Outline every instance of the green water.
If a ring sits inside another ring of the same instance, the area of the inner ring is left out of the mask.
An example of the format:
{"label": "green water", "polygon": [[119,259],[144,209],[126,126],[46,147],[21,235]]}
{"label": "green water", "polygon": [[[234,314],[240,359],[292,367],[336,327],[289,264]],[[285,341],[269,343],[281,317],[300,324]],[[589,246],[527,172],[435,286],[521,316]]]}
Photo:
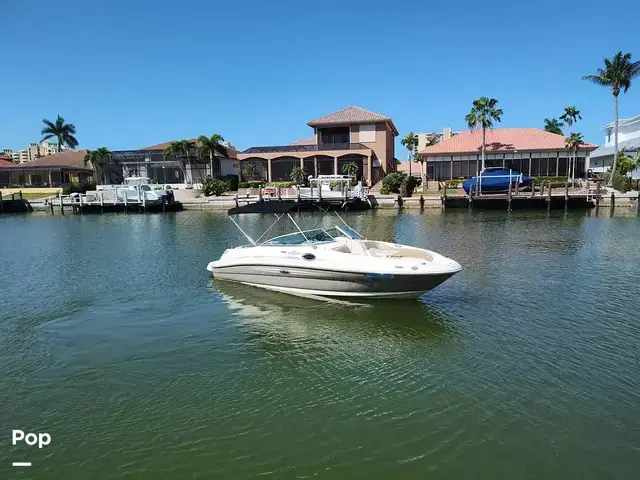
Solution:
{"label": "green water", "polygon": [[[640,219],[632,215],[618,217],[535,213],[409,213],[377,212],[350,216],[350,222],[370,237],[428,247],[458,260],[464,271],[417,301],[387,301],[358,305],[323,303],[209,280],[204,266],[243,238],[223,214],[204,212],[150,215],[58,216],[0,216],[0,478],[69,479],[266,478],[631,479],[640,475],[640,290],[638,286]],[[11,429],[50,433],[53,442],[44,448],[11,445]],[[243,219],[250,231],[270,224],[272,217]],[[32,461],[31,468],[13,468],[13,461]]]}

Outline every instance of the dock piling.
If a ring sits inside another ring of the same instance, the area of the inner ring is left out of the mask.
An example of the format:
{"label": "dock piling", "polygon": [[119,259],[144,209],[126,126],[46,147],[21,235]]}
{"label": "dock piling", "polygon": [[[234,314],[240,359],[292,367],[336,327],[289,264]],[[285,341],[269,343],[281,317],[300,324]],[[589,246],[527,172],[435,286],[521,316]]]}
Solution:
{"label": "dock piling", "polygon": [[82,193],[80,193],[79,196],[79,203],[78,208],[81,215],[83,214],[82,201]]}
{"label": "dock piling", "polygon": [[599,180],[597,181],[596,190],[596,209],[599,209],[600,205],[601,189],[601,181]]}
{"label": "dock piling", "polygon": [[0,214],[4,213],[3,212],[4,205],[3,207],[3,205],[2,192],[0,192]]}
{"label": "dock piling", "polygon": [[530,186],[531,184],[531,196],[532,198],[535,194],[535,180],[536,179],[532,180]]}
{"label": "dock piling", "polygon": [[512,182],[510,177],[508,190],[507,205],[507,211],[509,212],[511,211],[512,193]]}
{"label": "dock piling", "polygon": [[60,208],[61,214],[64,215],[64,211],[63,198],[62,194],[59,194]]}
{"label": "dock piling", "polygon": [[547,210],[549,211],[551,208],[552,193],[551,182],[548,182],[547,204]]}
{"label": "dock piling", "polygon": [[281,191],[281,187],[279,185],[277,188],[277,197],[278,201],[281,201],[282,199]]}
{"label": "dock piling", "polygon": [[564,202],[565,214],[568,210],[569,196],[569,185],[568,181],[565,181],[565,187]]}
{"label": "dock piling", "polygon": [[469,211],[471,211],[473,207],[473,199],[474,189],[475,185],[471,184],[469,190],[468,203],[468,207]]}
{"label": "dock piling", "polygon": [[425,200],[423,195],[420,195],[419,202],[421,211],[425,209],[424,208]]}

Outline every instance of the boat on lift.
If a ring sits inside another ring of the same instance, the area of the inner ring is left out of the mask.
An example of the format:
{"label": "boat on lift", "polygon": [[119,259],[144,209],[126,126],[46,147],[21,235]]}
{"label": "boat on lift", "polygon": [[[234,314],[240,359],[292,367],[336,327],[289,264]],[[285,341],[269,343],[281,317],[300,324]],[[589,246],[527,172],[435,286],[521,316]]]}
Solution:
{"label": "boat on lift", "polygon": [[[276,220],[256,241],[243,231],[232,216],[241,213],[251,213],[251,204],[230,209],[228,216],[251,243],[226,250],[219,259],[208,263],[207,270],[217,279],[231,281],[271,290],[303,296],[393,298],[417,297],[439,285],[461,270],[461,266],[455,261],[433,251],[396,243],[365,239],[335,212],[338,222],[333,228],[317,228],[302,230],[289,213],[296,207],[288,202],[267,202],[256,205],[256,212],[277,214]],[[271,238],[267,235],[279,221],[285,217],[291,220],[297,231]]]}
{"label": "boat on lift", "polygon": [[495,168],[487,168],[478,176],[465,180],[462,184],[464,191],[468,194],[473,187],[474,195],[484,193],[498,193],[508,191],[510,183],[513,189],[521,190],[527,188],[531,183],[533,179],[523,175],[518,171],[496,166]]}

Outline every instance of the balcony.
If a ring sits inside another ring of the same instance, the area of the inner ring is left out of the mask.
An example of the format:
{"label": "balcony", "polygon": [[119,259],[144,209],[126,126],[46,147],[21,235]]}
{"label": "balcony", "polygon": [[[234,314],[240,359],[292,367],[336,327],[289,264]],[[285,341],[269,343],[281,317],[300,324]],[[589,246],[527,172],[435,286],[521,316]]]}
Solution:
{"label": "balcony", "polygon": [[343,150],[357,150],[368,149],[370,148],[361,143],[323,143],[319,145],[296,145],[274,146],[252,147],[243,151],[242,154],[268,153],[305,152],[320,151]]}

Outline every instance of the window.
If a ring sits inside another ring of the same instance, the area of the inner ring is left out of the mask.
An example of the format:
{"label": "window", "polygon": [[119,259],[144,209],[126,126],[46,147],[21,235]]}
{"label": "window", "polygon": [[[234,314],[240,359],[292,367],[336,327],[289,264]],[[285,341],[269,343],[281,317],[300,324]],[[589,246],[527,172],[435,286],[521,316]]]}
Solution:
{"label": "window", "polygon": [[364,143],[371,143],[376,141],[376,130],[375,125],[359,125],[359,142]]}

